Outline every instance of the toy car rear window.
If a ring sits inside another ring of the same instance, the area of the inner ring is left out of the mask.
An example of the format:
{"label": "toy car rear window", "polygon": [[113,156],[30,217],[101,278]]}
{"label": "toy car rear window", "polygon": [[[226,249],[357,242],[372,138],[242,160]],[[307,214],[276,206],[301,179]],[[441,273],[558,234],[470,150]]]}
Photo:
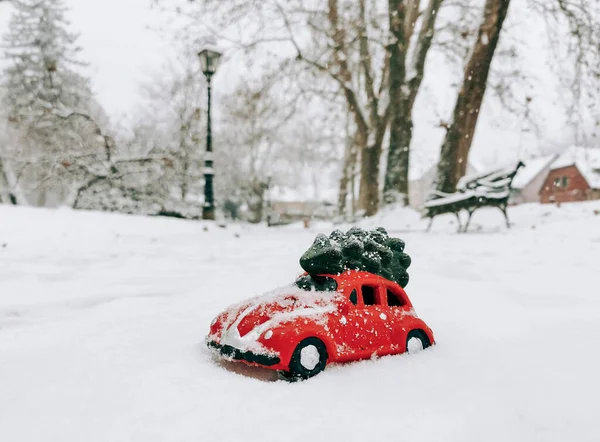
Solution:
{"label": "toy car rear window", "polygon": [[337,282],[333,278],[329,277],[321,276],[305,275],[300,277],[295,281],[295,285],[300,288],[307,291],[322,291],[326,292],[331,291],[337,291]]}

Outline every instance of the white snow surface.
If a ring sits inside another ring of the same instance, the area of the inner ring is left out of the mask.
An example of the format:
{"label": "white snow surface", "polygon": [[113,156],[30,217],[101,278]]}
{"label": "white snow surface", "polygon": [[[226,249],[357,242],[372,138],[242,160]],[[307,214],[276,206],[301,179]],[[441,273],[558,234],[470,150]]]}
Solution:
{"label": "white snow surface", "polygon": [[180,441],[357,441],[530,442],[599,441],[600,392],[600,293],[598,287],[600,255],[600,201],[556,206],[526,205],[508,209],[514,228],[506,231],[500,211],[486,208],[474,213],[472,233],[456,234],[453,216],[441,216],[430,233],[423,232],[427,223],[409,209],[386,210],[362,226],[384,225],[392,235],[402,237],[413,260],[407,291],[419,315],[433,328],[438,345],[414,355],[395,356],[332,367],[311,380],[290,384],[277,380],[270,371],[214,361],[204,342],[211,320],[228,305],[292,281],[301,271],[297,261],[318,232],[330,233],[333,225],[319,222],[304,230],[300,224],[279,228],[231,225],[224,229],[198,222],[58,210],[54,211],[0,206],[0,440],[13,442]]}

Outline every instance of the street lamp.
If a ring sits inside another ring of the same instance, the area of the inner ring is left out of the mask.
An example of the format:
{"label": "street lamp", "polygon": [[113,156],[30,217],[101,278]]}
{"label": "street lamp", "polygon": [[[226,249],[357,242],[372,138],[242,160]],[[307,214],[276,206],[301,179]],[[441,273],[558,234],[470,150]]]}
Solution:
{"label": "street lamp", "polygon": [[206,139],[206,152],[204,174],[205,181],[204,192],[205,196],[202,214],[202,218],[206,220],[215,220],[215,213],[213,183],[214,173],[213,164],[212,143],[211,120],[211,77],[215,74],[221,55],[214,47],[211,43],[204,48],[198,55],[200,59],[201,68],[207,80],[208,86],[207,88],[208,94],[207,134]]}

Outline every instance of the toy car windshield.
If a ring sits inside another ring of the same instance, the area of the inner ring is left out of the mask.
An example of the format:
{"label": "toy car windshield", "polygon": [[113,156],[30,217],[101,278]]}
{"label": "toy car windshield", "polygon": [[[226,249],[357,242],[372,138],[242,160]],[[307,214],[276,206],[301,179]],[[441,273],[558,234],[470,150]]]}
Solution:
{"label": "toy car windshield", "polygon": [[302,275],[295,281],[295,285],[299,288],[306,291],[317,291],[322,292],[337,291],[337,282],[333,278],[324,276],[308,275]]}

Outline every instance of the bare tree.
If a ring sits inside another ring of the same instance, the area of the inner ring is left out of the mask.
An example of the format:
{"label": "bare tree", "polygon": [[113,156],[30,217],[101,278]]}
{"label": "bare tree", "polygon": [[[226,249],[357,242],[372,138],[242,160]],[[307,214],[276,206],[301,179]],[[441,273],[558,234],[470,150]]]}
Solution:
{"label": "bare tree", "polygon": [[[221,37],[243,51],[255,51],[259,48],[274,44],[285,45],[281,52],[287,55],[287,60],[321,75],[320,81],[327,79],[330,83],[323,86],[328,91],[334,82],[346,102],[346,106],[352,117],[356,133],[354,137],[359,151],[360,175],[359,206],[368,215],[376,214],[379,204],[379,168],[383,140],[389,121],[389,103],[386,83],[388,67],[386,50],[387,28],[381,26],[387,13],[380,2],[361,0],[329,0],[325,3],[317,3],[307,0],[295,0],[284,2],[273,0],[258,3],[252,0],[237,0],[230,2],[202,2],[198,9],[191,7],[178,10],[206,30],[215,31],[216,26],[207,22],[206,17],[220,17],[223,21],[223,26],[231,31],[229,36],[225,30],[220,33]],[[236,32],[231,27],[244,25],[244,33],[238,38],[232,37]]]}
{"label": "bare tree", "polygon": [[[144,126],[152,132],[155,126],[161,133],[160,137],[152,142],[151,150],[155,154],[165,154],[172,158],[171,164],[164,178],[179,195],[179,199],[183,202],[189,199],[198,203],[203,184],[202,162],[204,150],[206,111],[204,107],[205,83],[204,78],[197,65],[184,60],[176,66],[173,65],[146,84],[144,89],[145,103],[140,110],[140,128]],[[147,152],[140,151],[138,155],[142,155]]]}
{"label": "bare tree", "polygon": [[17,198],[15,194],[12,190],[11,185],[5,170],[3,161],[0,158],[0,203],[5,204],[11,204],[16,205],[18,202]]}
{"label": "bare tree", "polygon": [[566,102],[567,119],[570,126],[575,128],[575,138],[578,143],[588,144],[592,142],[588,136],[596,137],[600,136],[600,113],[596,104],[600,101],[600,2],[585,0],[528,0],[528,5],[533,12],[539,14],[545,23],[550,48],[553,59],[549,65],[559,80],[563,90],[569,98]]}
{"label": "bare tree", "polygon": [[[278,9],[289,32],[288,36],[296,51],[296,58],[335,81],[346,101],[346,105],[353,118],[356,133],[354,138],[359,154],[360,173],[358,205],[366,216],[375,215],[379,207],[379,170],[383,139],[389,123],[390,107],[386,87],[387,75],[389,67],[387,56],[382,45],[377,42],[377,37],[382,38],[386,31],[369,24],[374,22],[367,17],[379,17],[379,12],[373,3],[367,4],[366,0],[358,0],[358,8],[349,8],[349,3],[338,0],[328,0],[326,9],[318,12],[312,11],[308,14],[308,24],[315,37],[312,41],[325,43],[324,47],[309,47],[306,51],[302,48],[293,32],[288,13],[279,4]],[[380,53],[380,59],[376,61],[376,54]]]}
{"label": "bare tree", "polygon": [[14,182],[10,179],[5,162],[6,158],[10,155],[10,146],[12,143],[12,136],[10,128],[7,123],[8,123],[7,115],[2,111],[0,111],[0,204],[13,204],[15,205],[19,203],[18,197],[15,191]]}
{"label": "bare tree", "polygon": [[[445,125],[447,132],[442,146],[436,185],[438,190],[449,192],[454,191],[458,180],[465,174],[467,161],[486,88],[491,86],[502,105],[512,113],[519,113],[521,117],[530,120],[530,125],[537,126],[528,108],[532,98],[527,95],[517,102],[510,87],[524,79],[519,69],[499,76],[491,67],[492,59],[506,56],[515,58],[515,48],[509,48],[506,55],[496,49],[501,29],[504,38],[508,29],[503,30],[510,0],[486,0],[483,18],[466,67],[462,86],[459,91],[451,122]],[[549,63],[570,98],[567,103],[567,117],[572,126],[579,128],[586,125],[594,130],[600,125],[600,117],[595,109],[600,96],[600,5],[586,0],[528,0],[527,5],[531,11],[546,22],[552,58]],[[492,81],[495,73],[498,80]]]}
{"label": "bare tree", "polygon": [[355,139],[353,126],[349,120],[349,114],[348,111],[346,117],[344,159],[342,173],[339,183],[338,198],[338,215],[344,217],[347,213],[347,202],[349,195],[351,199],[351,209],[352,219],[355,215],[356,210],[355,189],[356,185],[358,150]]}
{"label": "bare tree", "polygon": [[392,118],[391,119],[389,150],[385,178],[384,193],[386,200],[391,202],[401,200],[404,204],[408,204],[409,169],[410,147],[413,126],[412,117],[412,110],[423,79],[426,59],[434,37],[436,19],[443,0],[429,0],[426,9],[422,12],[421,28],[412,53],[412,58],[407,67],[407,57],[409,52],[412,35],[419,15],[420,0],[389,0],[389,12],[390,32],[394,41],[389,45],[390,59],[390,78],[389,82]]}
{"label": "bare tree", "polygon": [[[366,10],[365,0],[359,0],[359,15],[357,20],[359,44],[359,59],[360,73],[364,76],[364,91],[367,99],[366,112],[363,113],[357,99],[356,92],[350,89],[347,80],[342,86],[350,110],[354,113],[357,130],[357,135],[356,139],[361,153],[360,158],[361,169],[359,194],[359,208],[365,211],[365,216],[371,216],[377,213],[379,206],[379,170],[383,139],[389,122],[390,110],[389,99],[386,103],[380,99],[385,89],[388,66],[387,58],[380,76],[381,82],[378,91],[375,87],[372,56],[367,27]],[[337,49],[334,53],[334,59],[337,63],[340,73],[350,80],[352,76],[344,59],[348,57],[345,47],[344,32],[339,25],[338,5],[336,0],[329,0],[329,11],[328,16],[333,35],[333,39]]]}
{"label": "bare tree", "polygon": [[217,165],[222,173],[217,177],[220,190],[231,199],[236,197],[248,206],[249,221],[256,223],[263,221],[265,197],[275,166],[281,155],[279,133],[280,128],[291,117],[292,113],[284,111],[273,97],[268,87],[253,87],[244,83],[225,99],[225,114],[221,123],[222,127],[219,133],[219,145],[223,146],[223,150],[217,150]]}
{"label": "bare tree", "polygon": [[[337,155],[331,155],[336,150],[331,146],[338,143],[335,134],[338,123],[331,118],[338,112],[327,113],[329,108],[322,109],[314,105],[313,97],[301,88],[288,88],[287,76],[267,75],[259,80],[242,84],[221,100],[224,108],[217,135],[216,165],[220,172],[216,179],[220,194],[225,195],[228,208],[243,204],[248,208],[247,217],[252,223],[264,220],[267,192],[269,188],[293,190],[298,195],[307,195],[301,179],[310,179],[311,171],[323,181],[324,170],[329,163],[338,161]],[[300,114],[297,109],[305,109]]]}
{"label": "bare tree", "polygon": [[459,179],[466,173],[468,156],[487,85],[490,68],[499,39],[501,30],[508,11],[510,0],[486,0],[483,17],[473,49],[466,66],[462,85],[459,91],[451,122],[448,126],[445,138],[442,145],[436,181],[437,189],[444,192],[454,192]]}

